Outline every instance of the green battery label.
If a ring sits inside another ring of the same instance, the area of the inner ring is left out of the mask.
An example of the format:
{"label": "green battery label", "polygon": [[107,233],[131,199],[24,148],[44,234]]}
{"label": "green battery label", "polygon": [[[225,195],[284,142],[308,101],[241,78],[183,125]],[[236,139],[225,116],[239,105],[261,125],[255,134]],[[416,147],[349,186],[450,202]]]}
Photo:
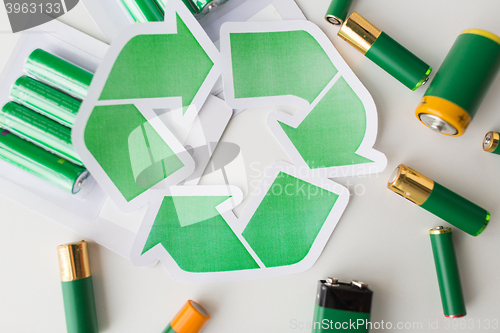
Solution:
{"label": "green battery label", "polygon": [[24,170],[73,194],[77,193],[81,188],[88,173],[83,167],[76,165],[32,143],[20,138],[6,130],[0,131],[0,158],[7,162]]}
{"label": "green battery label", "polygon": [[443,308],[444,313],[446,317],[455,318],[466,316],[466,311],[457,261],[453,245],[451,228],[438,227],[430,230],[430,236],[433,252]]}
{"label": "green battery label", "polygon": [[71,129],[56,122],[40,114],[14,102],[9,102],[4,106],[0,112],[0,127],[4,128],[20,137],[29,141],[76,164],[83,166],[82,162],[78,156],[72,145],[71,138]]}
{"label": "green battery label", "polygon": [[93,74],[69,62],[41,49],[37,49],[31,53],[27,60],[25,67],[28,74],[45,83],[79,99],[83,100],[87,94],[91,82],[93,77]]}
{"label": "green battery label", "polygon": [[21,76],[14,84],[11,90],[11,97],[17,102],[58,122],[68,127],[72,127],[81,104],[80,101],[62,92],[36,80],[26,76]]}

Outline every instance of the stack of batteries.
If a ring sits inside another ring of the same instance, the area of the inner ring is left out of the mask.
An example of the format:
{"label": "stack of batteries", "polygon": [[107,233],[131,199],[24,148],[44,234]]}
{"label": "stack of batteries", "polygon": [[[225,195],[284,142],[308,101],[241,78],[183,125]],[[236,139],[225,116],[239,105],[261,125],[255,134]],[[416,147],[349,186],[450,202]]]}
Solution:
{"label": "stack of batteries", "polygon": [[[140,23],[162,21],[164,20],[165,9],[167,0],[121,0],[126,9],[135,22]],[[181,0],[196,18],[201,18],[213,9],[229,0]]]}
{"label": "stack of batteries", "polygon": [[74,148],[71,141],[71,131],[82,100],[86,96],[93,74],[41,49],[35,49],[28,58],[25,67],[27,75],[19,77],[11,88],[10,96],[12,100],[3,106],[0,113],[0,159],[18,167],[73,194],[77,193],[81,188],[88,174]]}

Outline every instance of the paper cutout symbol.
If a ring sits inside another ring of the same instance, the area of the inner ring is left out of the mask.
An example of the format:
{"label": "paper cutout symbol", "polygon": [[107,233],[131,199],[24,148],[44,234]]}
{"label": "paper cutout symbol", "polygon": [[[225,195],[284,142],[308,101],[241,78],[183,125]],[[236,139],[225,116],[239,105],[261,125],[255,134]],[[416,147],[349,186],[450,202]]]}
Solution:
{"label": "paper cutout symbol", "polygon": [[[377,118],[375,106],[369,94],[338,54],[326,36],[312,23],[300,21],[260,23],[230,23],[223,26],[221,34],[222,59],[206,34],[180,1],[170,0],[165,22],[136,25],[117,38],[97,74],[78,117],[73,136],[77,150],[88,168],[120,208],[129,211],[149,202],[148,210],[136,238],[131,254],[134,265],[150,266],[160,260],[174,277],[183,281],[202,282],[239,280],[295,273],[309,269],[320,255],[349,201],[349,191],[327,177],[381,172],[387,163],[384,155],[372,149],[377,132]],[[278,113],[269,117],[269,125],[291,158],[294,165],[279,161],[272,165],[241,215],[237,217],[232,211],[244,199],[241,190],[232,186],[178,186],[179,182],[189,177],[195,167],[188,153],[157,117],[153,110],[171,108],[181,122],[196,116],[220,73],[221,63],[227,103],[234,108],[291,105],[300,109],[292,116]],[[166,179],[167,187],[162,190],[150,188],[160,179]]]}

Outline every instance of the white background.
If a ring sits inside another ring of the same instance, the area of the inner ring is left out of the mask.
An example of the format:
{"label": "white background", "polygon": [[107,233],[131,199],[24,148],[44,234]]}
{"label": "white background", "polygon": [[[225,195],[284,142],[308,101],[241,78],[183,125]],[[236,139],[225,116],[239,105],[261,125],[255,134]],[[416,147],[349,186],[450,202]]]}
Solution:
{"label": "white background", "polygon": [[[330,0],[296,0],[307,18],[322,28],[373,96],[379,112],[379,136],[375,148],[386,154],[389,161],[386,171],[372,177],[336,179],[355,193],[317,264],[307,272],[290,276],[243,282],[202,285],[185,284],[173,280],[161,264],[151,269],[136,268],[126,259],[96,244],[89,244],[99,323],[102,332],[161,332],[187,299],[194,299],[206,307],[212,318],[203,333],[243,333],[310,332],[310,329],[299,329],[298,324],[312,321],[317,279],[334,276],[343,280],[358,279],[368,283],[374,292],[372,322],[422,322],[422,329],[392,330],[397,332],[498,331],[484,328],[490,320],[500,320],[498,276],[500,269],[499,217],[500,156],[482,152],[482,138],[488,130],[500,131],[500,77],[496,80],[466,134],[457,139],[435,134],[418,122],[413,112],[426,88],[411,92],[335,35],[338,29],[322,19]],[[65,332],[65,324],[56,249],[57,245],[81,240],[79,235],[4,197],[0,197],[0,332]],[[392,171],[400,163],[404,163],[484,207],[492,213],[491,223],[483,234],[475,238],[456,230],[454,237],[468,313],[465,318],[468,328],[457,330],[445,329],[446,320],[443,315],[428,233],[428,229],[443,224],[439,219],[386,189],[386,183]],[[353,8],[416,54],[437,70],[458,34],[465,29],[478,27],[500,35],[500,2],[493,0],[427,0],[411,1],[389,0],[366,1],[354,0]],[[98,38],[104,38],[80,3],[60,20]],[[18,37],[4,31],[10,30],[3,6],[0,11],[0,70],[4,66]],[[430,331],[428,322],[432,322],[440,328]],[[254,149],[266,149],[265,145]]]}

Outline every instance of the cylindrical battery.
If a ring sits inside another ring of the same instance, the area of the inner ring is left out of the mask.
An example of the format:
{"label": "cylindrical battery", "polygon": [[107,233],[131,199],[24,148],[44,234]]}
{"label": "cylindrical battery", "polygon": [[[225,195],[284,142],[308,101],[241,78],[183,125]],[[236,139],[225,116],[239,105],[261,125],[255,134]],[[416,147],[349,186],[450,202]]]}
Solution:
{"label": "cylindrical battery", "polygon": [[437,227],[429,231],[434,258],[436,270],[444,313],[445,317],[456,318],[462,317],[466,315],[466,311],[458,267],[457,261],[453,245],[452,234],[451,228]]}
{"label": "cylindrical battery", "polygon": [[140,23],[162,21],[164,20],[164,15],[161,10],[158,6],[155,0],[121,0],[123,4],[135,22]]}
{"label": "cylindrical battery", "polygon": [[87,94],[91,82],[93,77],[93,74],[67,61],[41,49],[36,49],[31,53],[26,62],[25,68],[28,74],[45,83],[64,92],[81,100],[83,100]]}
{"label": "cylindrical battery", "polygon": [[[199,19],[211,11],[215,9],[219,6],[223,4],[230,0],[182,0],[182,1],[195,17]],[[169,0],[156,0],[159,8],[164,12],[166,4]]]}
{"label": "cylindrical battery", "polygon": [[58,251],[61,281],[67,330],[68,333],[99,333],[97,318],[92,277],[90,267],[87,241],[80,241],[82,242],[58,246]]}
{"label": "cylindrical battery", "polygon": [[490,220],[490,213],[484,209],[419,173],[402,164],[396,168],[387,185],[389,189],[409,200],[453,225],[472,236],[476,236],[483,232]]}
{"label": "cylindrical battery", "polygon": [[368,332],[370,327],[369,326],[373,293],[365,284],[359,281],[353,281],[350,283],[343,283],[334,278],[318,281],[318,286],[314,313],[312,325],[312,333],[339,331],[345,330],[345,331]]}
{"label": "cylindrical battery", "polygon": [[334,25],[341,25],[345,20],[353,0],[332,0],[328,9],[325,15],[325,19],[330,23]]}
{"label": "cylindrical battery", "polygon": [[210,316],[204,308],[199,304],[189,299],[177,314],[172,320],[162,333],[199,333],[205,326],[210,318]]}
{"label": "cylindrical battery", "polygon": [[368,58],[410,89],[415,90],[422,85],[426,83],[431,72],[432,68],[388,35],[377,28],[356,12],[353,12],[342,25],[337,35],[345,40],[361,52]]}
{"label": "cylindrical battery", "polygon": [[34,111],[14,102],[9,102],[0,110],[0,127],[6,129],[20,137],[37,145],[76,164],[83,166],[83,164],[72,145],[71,138],[71,129],[52,120]]}
{"label": "cylindrical battery", "polygon": [[72,127],[81,104],[81,101],[74,98],[41,82],[26,76],[21,76],[14,84],[11,90],[11,97],[17,102],[68,127]]}
{"label": "cylindrical battery", "polygon": [[483,141],[483,149],[484,151],[500,155],[500,147],[499,143],[500,139],[500,134],[496,132],[491,131],[486,134]]}
{"label": "cylindrical battery", "polygon": [[459,136],[464,133],[478,109],[483,99],[496,76],[500,68],[500,37],[483,30],[471,29],[464,31],[459,35],[439,69],[416,110],[416,116],[422,123],[437,132],[451,136]]}
{"label": "cylindrical battery", "polygon": [[13,134],[6,130],[1,130],[0,135],[0,159],[4,160],[9,163],[22,169],[73,194],[77,193],[83,186],[89,172],[82,167],[74,164],[44,149]]}

